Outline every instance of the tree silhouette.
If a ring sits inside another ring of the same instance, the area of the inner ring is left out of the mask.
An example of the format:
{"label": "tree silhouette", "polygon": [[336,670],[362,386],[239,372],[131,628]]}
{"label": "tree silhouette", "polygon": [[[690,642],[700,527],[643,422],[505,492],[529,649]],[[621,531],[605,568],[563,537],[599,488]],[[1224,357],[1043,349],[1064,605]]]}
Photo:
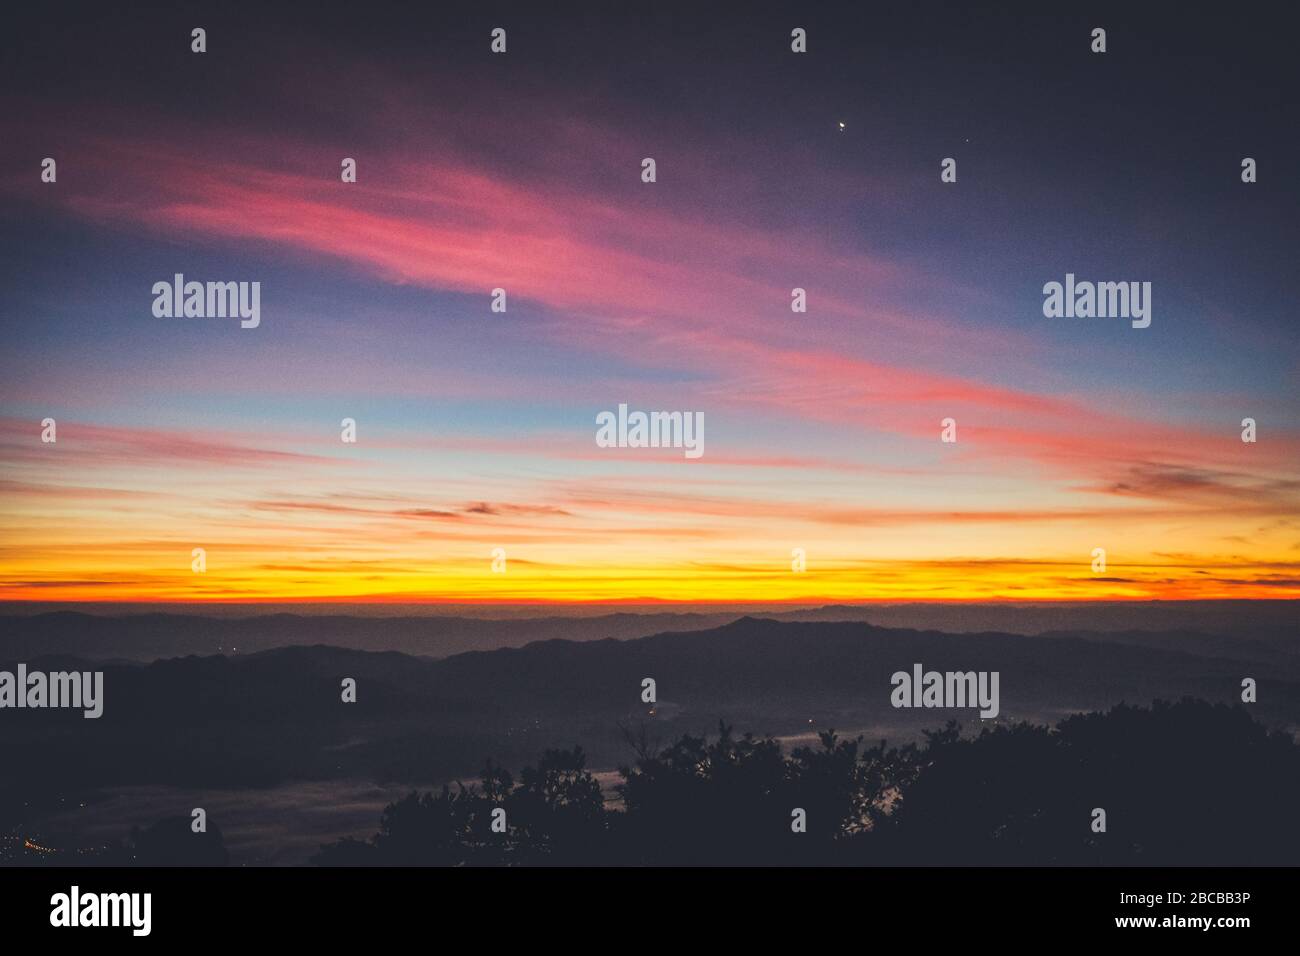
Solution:
{"label": "tree silhouette", "polygon": [[[316,864],[506,864],[781,865],[785,864],[1196,865],[1291,863],[1300,856],[1300,830],[1294,824],[1294,808],[1300,805],[1300,749],[1289,734],[1268,731],[1240,707],[1186,700],[1066,717],[1053,728],[1023,723],[996,726],[965,737],[956,723],[925,734],[924,744],[892,748],[821,733],[818,747],[797,747],[788,756],[773,738],[738,737],[722,722],[714,739],[685,735],[656,753],[641,739],[634,764],[620,768],[619,807],[607,806],[580,749],[548,751],[515,782],[507,771],[487,764],[478,787],[444,787],[440,794],[412,794],[385,809],[378,833],[367,842],[347,839],[321,848]],[[491,832],[491,810],[506,810],[507,833]],[[1106,810],[1106,832],[1093,832],[1093,808]],[[792,813],[798,807],[806,816],[806,832],[793,832]]]}

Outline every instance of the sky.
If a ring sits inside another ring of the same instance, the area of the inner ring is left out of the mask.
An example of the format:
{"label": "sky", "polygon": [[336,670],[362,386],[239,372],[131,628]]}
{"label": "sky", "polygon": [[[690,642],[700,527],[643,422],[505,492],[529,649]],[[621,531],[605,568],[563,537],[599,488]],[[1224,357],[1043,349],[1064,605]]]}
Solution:
{"label": "sky", "polygon": [[[0,601],[679,602],[1269,598],[1300,596],[1300,345],[1295,312],[1297,221],[1295,84],[1285,32],[1255,18],[1209,22],[1172,7],[988,13],[929,3],[898,10],[754,3],[742,7],[430,5],[179,5],[22,11],[5,40],[0,92]],[[704,453],[597,445],[597,416],[620,406],[702,414]],[[260,282],[261,325],[245,330],[237,319],[154,316],[154,283],[187,280]],[[1043,285],[1081,280],[1151,282],[1151,327],[1116,318],[1044,317]],[[808,53],[790,51],[792,28],[806,29]],[[207,29],[207,53],[190,51],[193,27]],[[1258,182],[1240,181],[1245,156],[1257,159]],[[1096,26],[1107,28],[1107,52],[1089,51]],[[57,181],[41,182],[42,158],[57,159]],[[341,182],[342,158],[356,159],[357,182]],[[496,26],[508,31],[505,54],[489,50]],[[806,289],[807,312],[791,311],[791,289]],[[956,159],[957,182],[940,181],[943,158]],[[340,440],[343,418],[356,420],[356,443]],[[506,312],[491,311],[492,289],[506,289]],[[643,158],[656,160],[656,182],[642,182]],[[1241,441],[1245,417],[1256,420],[1257,441]]]}

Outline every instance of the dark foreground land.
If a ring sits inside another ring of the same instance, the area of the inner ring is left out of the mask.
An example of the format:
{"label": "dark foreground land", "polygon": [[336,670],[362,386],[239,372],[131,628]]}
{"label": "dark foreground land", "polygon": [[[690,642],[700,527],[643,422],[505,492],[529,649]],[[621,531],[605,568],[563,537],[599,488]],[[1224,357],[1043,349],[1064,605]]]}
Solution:
{"label": "dark foreground land", "polygon": [[[852,622],[797,622],[744,618],[721,627],[626,640],[542,641],[522,647],[436,658],[317,645],[136,663],[56,655],[23,658],[30,668],[104,671],[104,715],[91,721],[74,711],[7,711],[0,723],[0,752],[13,772],[0,777],[0,856],[11,862],[59,862],[112,795],[143,788],[185,788],[186,801],[218,808],[294,786],[344,794],[348,783],[371,780],[380,798],[331,825],[291,802],[268,814],[233,845],[325,844],[317,862],[944,862],[1251,863],[1297,861],[1295,819],[1279,808],[1299,806],[1294,736],[1300,717],[1300,658],[1286,629],[1262,628],[1255,639],[1189,630],[962,634],[880,628]],[[945,671],[999,671],[999,718],[982,722],[975,710],[893,708],[889,675],[917,664]],[[187,840],[188,821],[164,823],[142,804],[135,837],[98,840],[94,857],[144,859],[203,847],[209,862],[226,858],[220,841]],[[490,829],[492,808],[505,810],[506,834]],[[1245,677],[1257,681],[1257,701],[1240,700]],[[806,833],[790,831],[795,808],[806,811]],[[641,701],[644,678],[656,681],[656,703]],[[356,681],[356,703],[342,702],[343,680]],[[1092,813],[1106,810],[1107,832],[1093,832]],[[232,821],[214,808],[209,835]],[[719,735],[719,721],[756,736]],[[415,785],[430,796],[397,799]],[[437,783],[478,780],[473,790]],[[376,838],[339,843],[342,834]]]}

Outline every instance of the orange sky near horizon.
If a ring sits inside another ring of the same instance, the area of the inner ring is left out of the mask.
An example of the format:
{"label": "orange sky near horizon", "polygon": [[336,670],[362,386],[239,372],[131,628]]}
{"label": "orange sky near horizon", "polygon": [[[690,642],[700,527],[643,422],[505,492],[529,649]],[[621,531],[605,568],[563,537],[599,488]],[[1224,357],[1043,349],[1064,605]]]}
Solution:
{"label": "orange sky near horizon", "polygon": [[[549,454],[533,448],[436,454],[357,446],[304,443],[290,450],[214,436],[145,434],[62,425],[57,444],[41,444],[31,423],[0,420],[0,437],[9,453],[0,487],[0,600],[142,602],[331,601],[477,603],[826,603],[867,601],[1166,600],[1297,597],[1294,527],[1281,499],[1223,508],[1224,489],[1197,489],[1162,502],[1061,489],[1049,494],[1038,477],[1020,485],[976,458],[951,460],[951,475],[900,482],[819,461],[772,466],[641,459],[631,466],[614,456],[604,474],[574,477],[562,441]],[[1023,508],[987,507],[973,488],[1026,502]],[[445,475],[436,493],[423,490],[422,473]],[[1093,548],[1106,549],[1106,570],[1093,571]],[[203,572],[193,570],[193,548],[204,549]],[[492,571],[496,548],[504,550],[504,571]],[[796,547],[804,550],[805,570],[794,571]],[[945,511],[922,506],[933,499],[950,503]],[[554,474],[516,477],[549,465]]]}

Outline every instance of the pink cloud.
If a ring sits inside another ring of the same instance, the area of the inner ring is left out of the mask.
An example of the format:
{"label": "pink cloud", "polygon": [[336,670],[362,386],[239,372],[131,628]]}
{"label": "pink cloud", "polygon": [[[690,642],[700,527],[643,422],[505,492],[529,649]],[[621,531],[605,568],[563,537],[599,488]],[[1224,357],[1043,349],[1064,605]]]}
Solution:
{"label": "pink cloud", "polygon": [[[759,408],[800,420],[855,426],[933,443],[942,417],[956,417],[963,435],[957,458],[1027,459],[1060,474],[1087,475],[1101,488],[1119,485],[1135,463],[1223,467],[1238,461],[1231,428],[1219,433],[1102,412],[1083,401],[982,382],[943,371],[945,361],[966,350],[990,347],[978,325],[900,309],[909,283],[943,290],[943,278],[913,271],[881,257],[836,251],[808,230],[720,224],[683,207],[666,181],[629,196],[614,190],[596,195],[567,181],[547,182],[548,167],[510,179],[441,147],[419,156],[409,143],[385,152],[382,162],[364,163],[358,184],[341,184],[334,169],[313,167],[319,150],[301,144],[284,147],[280,167],[213,157],[268,155],[267,144],[226,135],[222,151],[201,148],[213,135],[196,133],[194,150],[137,140],[86,137],[81,184],[60,191],[73,213],[110,224],[147,227],[164,235],[206,241],[267,243],[289,256],[328,260],[397,283],[481,295],[498,286],[550,309],[549,331],[567,343],[618,355],[627,361],[698,372],[689,395],[714,407]],[[296,453],[231,446],[172,434],[155,443],[138,434],[128,440],[133,454],[203,461],[270,462]],[[1252,461],[1279,469],[1300,445],[1293,433],[1279,433]],[[1032,338],[1000,335],[998,346],[1005,354],[1033,350]],[[809,289],[810,314],[789,312],[790,288]],[[605,135],[598,152],[635,154]],[[570,124],[563,135],[576,142],[592,130]],[[543,149],[549,164],[557,157],[554,138]],[[951,289],[955,300],[968,301],[969,290]],[[781,459],[754,454],[753,464]]]}
{"label": "pink cloud", "polygon": [[[247,437],[212,431],[205,432],[170,429],[106,426],[77,422],[58,422],[57,443],[42,443],[40,422],[9,417],[0,419],[0,445],[7,461],[46,464],[56,457],[61,464],[127,465],[154,464],[204,466],[280,467],[291,464],[349,464],[346,460],[276,448],[259,447],[247,444]],[[276,443],[287,445],[291,441],[281,438]]]}

